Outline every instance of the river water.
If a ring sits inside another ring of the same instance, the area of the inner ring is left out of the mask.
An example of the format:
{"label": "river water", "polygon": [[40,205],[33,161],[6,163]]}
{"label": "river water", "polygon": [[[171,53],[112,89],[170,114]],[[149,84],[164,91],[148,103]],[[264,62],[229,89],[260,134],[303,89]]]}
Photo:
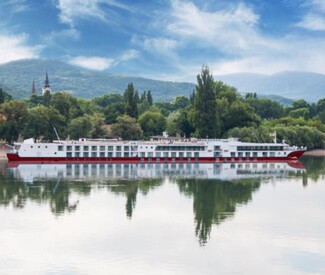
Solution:
{"label": "river water", "polygon": [[6,162],[0,162],[0,274],[325,274],[325,158],[303,157],[301,163],[185,164],[91,164],[21,165],[9,168]]}

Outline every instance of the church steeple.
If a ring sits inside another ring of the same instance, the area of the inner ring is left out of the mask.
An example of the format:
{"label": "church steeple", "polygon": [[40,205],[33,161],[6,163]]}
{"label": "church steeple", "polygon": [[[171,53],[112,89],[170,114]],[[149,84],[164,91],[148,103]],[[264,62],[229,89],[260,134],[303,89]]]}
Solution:
{"label": "church steeple", "polygon": [[32,86],[32,90],[31,94],[34,95],[36,94],[35,83],[34,79],[33,78]]}
{"label": "church steeple", "polygon": [[42,90],[42,95],[43,95],[47,92],[51,93],[51,90],[49,82],[48,73],[46,72],[44,84]]}

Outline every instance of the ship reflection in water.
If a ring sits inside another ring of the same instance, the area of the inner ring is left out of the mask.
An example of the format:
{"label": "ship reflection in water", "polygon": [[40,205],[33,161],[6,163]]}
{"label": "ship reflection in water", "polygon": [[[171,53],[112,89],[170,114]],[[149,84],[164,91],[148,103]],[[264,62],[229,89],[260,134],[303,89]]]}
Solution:
{"label": "ship reflection in water", "polygon": [[28,201],[35,201],[39,203],[48,203],[52,213],[59,216],[69,212],[76,211],[83,201],[83,197],[90,195],[92,189],[107,191],[114,194],[118,194],[120,199],[125,197],[126,201],[125,205],[126,217],[132,218],[137,202],[141,200],[141,196],[145,196],[154,191],[158,192],[157,187],[169,184],[168,187],[177,189],[179,193],[193,199],[193,214],[195,222],[195,234],[201,246],[205,245],[210,236],[212,227],[234,216],[237,206],[245,204],[252,200],[252,194],[259,189],[262,183],[273,179],[277,181],[283,178],[296,177],[303,177],[305,171],[303,166],[299,161],[290,163],[176,163],[154,164],[143,163],[131,164],[20,164],[15,167],[6,169],[6,181],[0,182],[0,202],[20,209],[26,206]]}
{"label": "ship reflection in water", "polygon": [[35,179],[64,178],[71,180],[80,180],[84,179],[94,181],[103,181],[113,179],[127,179],[134,180],[138,179],[163,178],[184,178],[234,180],[243,178],[266,177],[270,176],[275,177],[285,177],[290,174],[301,173],[305,170],[302,163],[298,161],[293,162],[283,162],[275,163],[271,162],[259,163],[252,162],[240,163],[161,163],[157,164],[143,163],[121,164],[91,164],[87,163],[77,164],[28,164],[22,163],[9,166],[9,167],[15,178],[32,184]]}

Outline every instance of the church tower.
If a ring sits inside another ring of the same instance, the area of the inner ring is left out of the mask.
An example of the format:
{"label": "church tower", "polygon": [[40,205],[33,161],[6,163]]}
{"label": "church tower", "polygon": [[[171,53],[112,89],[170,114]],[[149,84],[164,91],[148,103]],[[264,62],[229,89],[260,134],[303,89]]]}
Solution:
{"label": "church tower", "polygon": [[48,77],[48,73],[46,71],[46,74],[44,84],[42,90],[42,95],[43,95],[47,92],[51,93],[51,90]]}

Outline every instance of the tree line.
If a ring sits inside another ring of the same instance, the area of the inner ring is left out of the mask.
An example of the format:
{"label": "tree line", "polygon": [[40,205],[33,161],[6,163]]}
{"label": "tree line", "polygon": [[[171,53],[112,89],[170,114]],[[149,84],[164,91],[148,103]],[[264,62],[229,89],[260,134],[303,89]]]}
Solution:
{"label": "tree line", "polygon": [[325,138],[325,98],[311,104],[302,99],[294,101],[292,105],[286,106],[270,99],[260,98],[254,93],[247,93],[244,97],[239,94],[236,89],[220,81],[215,81],[207,66],[203,66],[201,71],[197,78],[197,84],[195,89],[189,97],[181,95],[177,96],[170,102],[154,102],[151,91],[138,92],[132,83],[128,84],[123,94],[107,94],[88,100],[80,98],[76,98],[71,94],[65,92],[47,93],[41,96],[33,95],[27,100],[15,100],[0,88],[0,138],[10,143],[22,138],[31,138],[50,141],[56,139],[55,128],[62,139],[77,139],[81,137],[98,138],[117,138],[137,140],[142,139],[148,139],[152,136],[161,135],[163,131],[167,131],[170,136],[209,138],[216,138],[239,137],[242,141],[263,142],[272,142],[273,138],[270,134],[276,131],[278,142],[284,140],[289,144],[311,148],[324,148]]}

